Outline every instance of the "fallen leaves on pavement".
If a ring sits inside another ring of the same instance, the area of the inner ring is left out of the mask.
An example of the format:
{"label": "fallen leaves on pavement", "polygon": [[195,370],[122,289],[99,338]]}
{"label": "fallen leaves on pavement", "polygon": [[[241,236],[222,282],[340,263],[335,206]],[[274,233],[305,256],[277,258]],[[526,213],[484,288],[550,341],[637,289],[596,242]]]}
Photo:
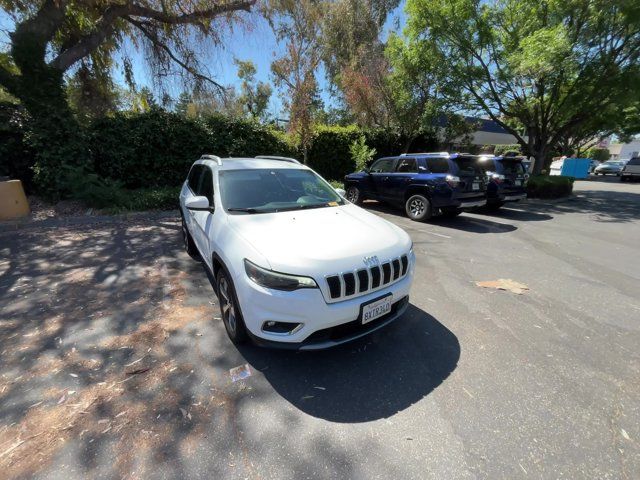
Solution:
{"label": "fallen leaves on pavement", "polygon": [[507,291],[520,295],[529,290],[528,286],[510,279],[499,279],[492,281],[486,281],[476,282],[477,286],[485,288],[490,288]]}

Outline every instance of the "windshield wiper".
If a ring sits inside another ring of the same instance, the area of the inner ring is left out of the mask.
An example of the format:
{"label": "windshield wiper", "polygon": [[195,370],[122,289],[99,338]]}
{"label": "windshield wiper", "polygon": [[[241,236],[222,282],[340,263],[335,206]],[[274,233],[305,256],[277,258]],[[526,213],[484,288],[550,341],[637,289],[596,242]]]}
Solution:
{"label": "windshield wiper", "polygon": [[259,211],[257,209],[253,208],[241,208],[237,207],[235,208],[228,208],[227,211],[230,212],[242,212],[252,214],[259,213]]}
{"label": "windshield wiper", "polygon": [[278,208],[277,211],[283,211],[302,210],[307,209],[322,208],[328,206],[327,203],[322,203],[320,204],[305,204],[288,207]]}

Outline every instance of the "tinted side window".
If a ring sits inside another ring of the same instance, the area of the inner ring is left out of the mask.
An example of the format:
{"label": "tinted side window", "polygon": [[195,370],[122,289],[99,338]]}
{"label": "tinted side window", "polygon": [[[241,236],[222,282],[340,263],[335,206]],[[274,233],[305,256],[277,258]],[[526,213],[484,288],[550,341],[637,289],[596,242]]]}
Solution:
{"label": "tinted side window", "polygon": [[626,164],[629,165],[640,165],[640,157],[636,157],[638,158],[633,158]]}
{"label": "tinted side window", "polygon": [[395,159],[391,158],[384,158],[376,161],[371,167],[370,172],[375,173],[381,173],[392,172],[394,168]]}
{"label": "tinted side window", "polygon": [[207,167],[203,167],[203,173],[201,176],[201,180],[198,189],[197,195],[207,197],[210,205],[213,205],[213,179],[211,169]]}
{"label": "tinted side window", "polygon": [[427,158],[427,164],[428,170],[432,173],[448,173],[450,169],[449,166],[448,160],[444,158]]}
{"label": "tinted side window", "polygon": [[189,173],[188,180],[188,185],[192,192],[197,196],[198,186],[202,170],[202,165],[193,165]]}
{"label": "tinted side window", "polygon": [[402,172],[417,173],[418,169],[416,159],[412,158],[405,158],[401,159],[397,168],[397,172]]}

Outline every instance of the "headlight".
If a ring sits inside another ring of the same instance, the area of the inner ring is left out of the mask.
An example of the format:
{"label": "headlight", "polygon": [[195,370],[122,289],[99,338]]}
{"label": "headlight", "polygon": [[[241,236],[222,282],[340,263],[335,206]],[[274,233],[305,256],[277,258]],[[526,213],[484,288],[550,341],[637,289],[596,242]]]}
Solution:
{"label": "headlight", "polygon": [[305,288],[317,288],[317,284],[313,279],[309,277],[286,274],[272,271],[258,266],[246,259],[244,260],[245,270],[249,278],[257,284],[267,288],[279,290],[290,291]]}

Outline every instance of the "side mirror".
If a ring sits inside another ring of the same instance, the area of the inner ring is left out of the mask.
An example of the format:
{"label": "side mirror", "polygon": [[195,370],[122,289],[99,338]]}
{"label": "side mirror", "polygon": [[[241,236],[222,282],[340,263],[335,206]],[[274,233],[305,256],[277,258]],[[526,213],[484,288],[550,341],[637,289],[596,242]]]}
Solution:
{"label": "side mirror", "polygon": [[344,189],[340,188],[336,188],[335,191],[342,197],[344,197],[346,195],[346,191]]}
{"label": "side mirror", "polygon": [[185,207],[190,210],[195,211],[210,211],[211,209],[208,198],[204,196],[195,196],[185,201]]}

